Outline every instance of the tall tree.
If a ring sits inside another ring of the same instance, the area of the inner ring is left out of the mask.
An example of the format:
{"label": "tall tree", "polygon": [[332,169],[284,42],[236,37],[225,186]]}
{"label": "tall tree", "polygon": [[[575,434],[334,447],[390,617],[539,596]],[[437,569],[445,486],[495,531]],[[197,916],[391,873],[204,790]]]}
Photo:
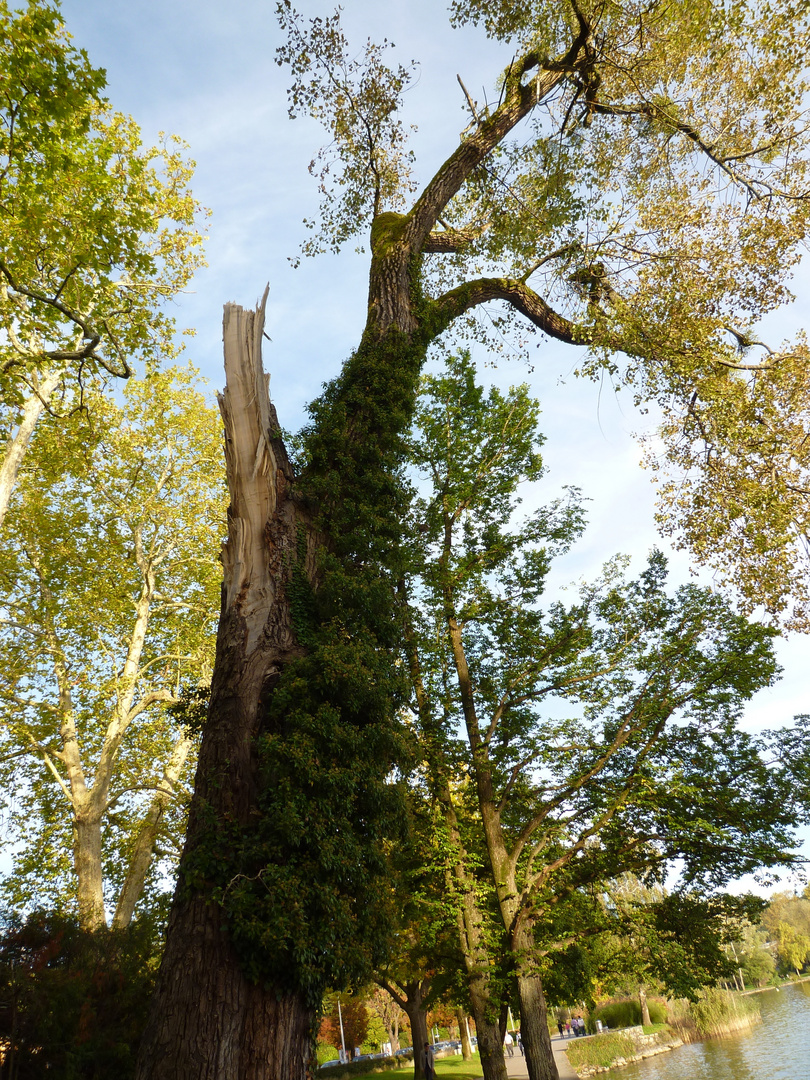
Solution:
{"label": "tall tree", "polygon": [[[127,926],[148,880],[155,882],[172,862],[185,820],[183,786],[197,735],[167,715],[166,706],[178,702],[184,687],[210,681],[220,569],[212,555],[225,520],[219,416],[206,404],[190,371],[170,370],[127,383],[120,408],[100,391],[88,395],[90,408],[61,423],[49,421],[39,428],[10,511],[8,539],[0,557],[0,733],[7,842],[16,841],[15,865],[4,889],[16,906],[29,906],[32,900],[77,913],[83,929],[105,926],[107,907],[114,908],[113,925]],[[161,839],[168,859],[153,860]]]}
{"label": "tall tree", "polygon": [[[491,104],[470,103],[470,124],[443,164],[413,195],[399,107],[410,71],[386,66],[384,48],[370,44],[358,59],[341,32],[338,16],[304,22],[286,1],[277,7],[287,40],[278,57],[292,69],[291,113],[310,112],[326,124],[331,150],[320,156],[325,214],[309,249],[334,248],[371,228],[368,318],[359,346],[314,406],[299,467],[289,466],[260,366],[261,318],[229,308],[226,315],[227,441],[232,507],[225,556],[225,592],[211,702],[159,989],[141,1059],[142,1079],[302,1077],[314,1004],[324,985],[348,982],[381,951],[375,903],[386,899],[379,857],[397,737],[392,717],[401,698],[392,600],[403,498],[397,478],[424,353],[433,340],[492,300],[551,337],[590,349],[585,371],[616,370],[618,349],[630,358],[623,371],[642,399],[676,396],[685,402],[739,366],[732,328],[780,302],[806,218],[802,68],[807,16],[792,5],[634,4],[543,0],[527,5],[460,0],[452,8],[457,22],[478,22],[516,50]],[[337,931],[324,940],[317,921],[334,912]]]}
{"label": "tall tree", "polygon": [[[625,874],[608,883],[595,895],[591,918],[583,918],[583,938],[575,944],[578,953],[589,953],[591,976],[608,993],[617,991],[635,994],[638,998],[643,1024],[651,1023],[647,995],[648,990],[665,991],[671,996],[696,1000],[703,989],[713,986],[721,979],[736,979],[738,972],[736,952],[747,930],[751,930],[765,905],[763,898],[751,895],[733,896],[680,889],[670,893],[659,884],[645,887],[634,874]],[[600,933],[600,911],[604,918]],[[584,996],[592,996],[590,986]]]}
{"label": "tall tree", "polygon": [[46,409],[55,414],[69,408],[90,374],[129,378],[135,359],[158,360],[175,354],[173,319],[161,311],[161,304],[184,287],[202,260],[201,238],[195,222],[199,208],[188,188],[192,170],[179,140],[167,137],[160,146],[144,149],[136,122],[111,110],[102,96],[106,78],[70,40],[56,2],[30,0],[22,12],[3,1],[0,5],[0,234],[0,419],[7,441],[0,468],[0,523],[4,518],[21,463],[39,418]]}
{"label": "tall tree", "polygon": [[387,1034],[388,1041],[391,1045],[391,1051],[395,1053],[400,1049],[400,1031],[406,1016],[400,1005],[396,1003],[386,991],[377,985],[373,991],[367,1003],[369,1008],[384,1027]]}
{"label": "tall tree", "polygon": [[[655,553],[639,581],[625,581],[615,566],[573,606],[540,603],[551,560],[579,531],[577,506],[542,507],[522,523],[516,520],[519,496],[540,472],[536,423],[538,408],[523,389],[483,394],[468,358],[451,359],[447,374],[429,377],[417,411],[413,458],[427,489],[413,504],[413,564],[405,586],[423,629],[410,666],[417,674],[414,709],[433,745],[434,772],[471,776],[474,804],[464,809],[462,784],[444,794],[475,820],[483,840],[518,988],[522,1036],[531,1080],[554,1076],[541,980],[551,952],[586,929],[587,890],[628,870],[656,876],[683,859],[686,885],[715,889],[736,875],[790,860],[791,828],[807,816],[789,764],[778,765],[780,732],[752,739],[736,727],[745,700],[775,677],[770,632],[735,615],[720,597],[691,585],[668,597],[664,561]],[[655,915],[691,927],[696,942],[702,911],[704,939],[711,920],[704,904],[688,894],[661,899]],[[459,764],[454,732],[466,731],[466,751]],[[638,940],[658,929],[640,919]],[[668,946],[660,936],[657,949],[662,967]],[[464,859],[458,844],[451,859]]]}
{"label": "tall tree", "polygon": [[777,941],[777,957],[785,968],[794,968],[799,975],[799,970],[810,958],[810,898],[797,896],[787,892],[774,894],[763,915],[762,923],[772,939]]}

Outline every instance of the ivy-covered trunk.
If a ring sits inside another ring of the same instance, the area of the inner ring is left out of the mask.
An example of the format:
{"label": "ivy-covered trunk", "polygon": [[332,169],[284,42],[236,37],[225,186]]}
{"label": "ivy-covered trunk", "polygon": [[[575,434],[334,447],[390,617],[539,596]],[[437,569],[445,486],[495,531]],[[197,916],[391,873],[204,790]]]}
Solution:
{"label": "ivy-covered trunk", "polygon": [[[401,646],[393,585],[399,578],[398,551],[406,503],[400,473],[422,365],[429,343],[472,307],[498,297],[514,303],[549,334],[573,341],[571,328],[518,281],[482,278],[433,299],[423,293],[420,266],[425,253],[454,252],[470,238],[449,228],[433,231],[452,197],[505,136],[562,77],[549,71],[523,85],[523,75],[538,64],[535,58],[517,68],[494,115],[456,149],[406,214],[378,213],[372,224],[367,326],[357,350],[311,408],[300,476],[292,476],[260,366],[263,315],[225,308],[227,388],[223,401],[231,506],[224,554],[225,582],[212,692],[158,993],[142,1046],[137,1080],[304,1080],[303,1032],[324,988],[366,982],[387,941],[384,846],[401,814],[391,770],[402,757],[397,716],[404,697],[398,659]],[[269,1023],[286,1025],[276,1036],[261,1028]]]}
{"label": "ivy-covered trunk", "polygon": [[388,941],[383,841],[397,829],[402,805],[391,767],[401,756],[398,704],[401,678],[393,659],[399,641],[390,574],[403,498],[397,471],[423,353],[398,329],[369,335],[313,408],[304,467],[296,478],[287,457],[261,365],[263,306],[255,314],[229,304],[224,321],[227,387],[221,403],[230,494],[222,605],[214,671],[188,828],[157,995],[139,1060],[138,1080],[304,1080],[315,1016],[324,988],[363,981],[382,957]]}

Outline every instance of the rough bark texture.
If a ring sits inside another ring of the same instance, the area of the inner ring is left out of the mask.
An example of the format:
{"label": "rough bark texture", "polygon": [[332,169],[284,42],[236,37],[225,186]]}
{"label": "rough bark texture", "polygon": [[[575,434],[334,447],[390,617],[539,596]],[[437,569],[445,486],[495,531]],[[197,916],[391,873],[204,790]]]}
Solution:
{"label": "rough bark texture", "polygon": [[517,982],[520,1007],[520,1032],[529,1076],[529,1080],[559,1080],[548,1026],[546,1005],[541,980],[536,976],[518,974]]}
{"label": "rough bark texture", "polygon": [[247,822],[256,798],[255,745],[266,703],[286,660],[297,652],[285,587],[300,517],[288,490],[292,476],[260,360],[266,296],[255,313],[227,304],[224,317],[226,389],[220,401],[225,428],[225,450],[231,503],[228,514],[228,537],[222,553],[224,575],[221,613],[208,719],[201,746],[188,832],[156,998],[136,1074],[142,1080],[300,1080],[307,1072],[313,1016],[301,998],[266,985],[252,985],[242,971],[222,923],[220,907],[208,900],[204,889],[187,887],[184,873],[189,857],[205,840],[211,821]]}

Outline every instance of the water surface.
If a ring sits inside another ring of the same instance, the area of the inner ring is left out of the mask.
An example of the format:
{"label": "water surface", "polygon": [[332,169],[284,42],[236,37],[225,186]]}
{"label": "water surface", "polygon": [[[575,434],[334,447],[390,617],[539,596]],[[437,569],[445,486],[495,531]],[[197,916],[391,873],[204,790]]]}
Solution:
{"label": "water surface", "polygon": [[810,1080],[810,981],[756,994],[763,1021],[745,1032],[692,1044],[601,1075],[608,1080]]}

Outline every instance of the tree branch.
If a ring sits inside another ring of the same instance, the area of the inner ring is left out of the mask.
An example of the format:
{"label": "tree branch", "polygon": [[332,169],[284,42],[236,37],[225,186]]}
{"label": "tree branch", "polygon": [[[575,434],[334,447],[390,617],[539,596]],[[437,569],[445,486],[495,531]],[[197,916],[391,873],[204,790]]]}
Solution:
{"label": "tree branch", "polygon": [[447,228],[441,231],[429,233],[422,247],[422,251],[427,254],[436,253],[452,253],[462,250],[474,241],[481,233],[468,230],[458,230]]}
{"label": "tree branch", "polygon": [[92,360],[98,363],[113,376],[128,378],[134,373],[123,356],[119,356],[121,367],[116,368],[103,358],[97,355],[96,350],[101,340],[101,335],[89,322],[85,316],[71,308],[59,299],[64,283],[59,289],[56,295],[52,297],[25,287],[16,282],[7,264],[0,258],[0,271],[12,289],[20,295],[54,308],[70,322],[81,329],[85,342],[82,347],[72,350],[43,350],[37,354],[54,361]]}
{"label": "tree branch", "polygon": [[[410,212],[404,238],[412,251],[422,250],[426,240],[443,210],[472,173],[503,140],[510,131],[563,80],[570,71],[587,37],[581,29],[564,58],[552,65],[536,51],[529,51],[505,71],[503,100],[491,117],[481,121],[476,130],[444,163],[425,188]],[[526,83],[522,81],[525,75],[537,68],[537,77]]]}
{"label": "tree branch", "polygon": [[437,298],[434,303],[447,325],[473,307],[495,300],[502,300],[510,304],[530,321],[549,336],[569,344],[590,345],[590,332],[567,319],[553,310],[542,298],[523,281],[510,278],[481,278],[463,284]]}

